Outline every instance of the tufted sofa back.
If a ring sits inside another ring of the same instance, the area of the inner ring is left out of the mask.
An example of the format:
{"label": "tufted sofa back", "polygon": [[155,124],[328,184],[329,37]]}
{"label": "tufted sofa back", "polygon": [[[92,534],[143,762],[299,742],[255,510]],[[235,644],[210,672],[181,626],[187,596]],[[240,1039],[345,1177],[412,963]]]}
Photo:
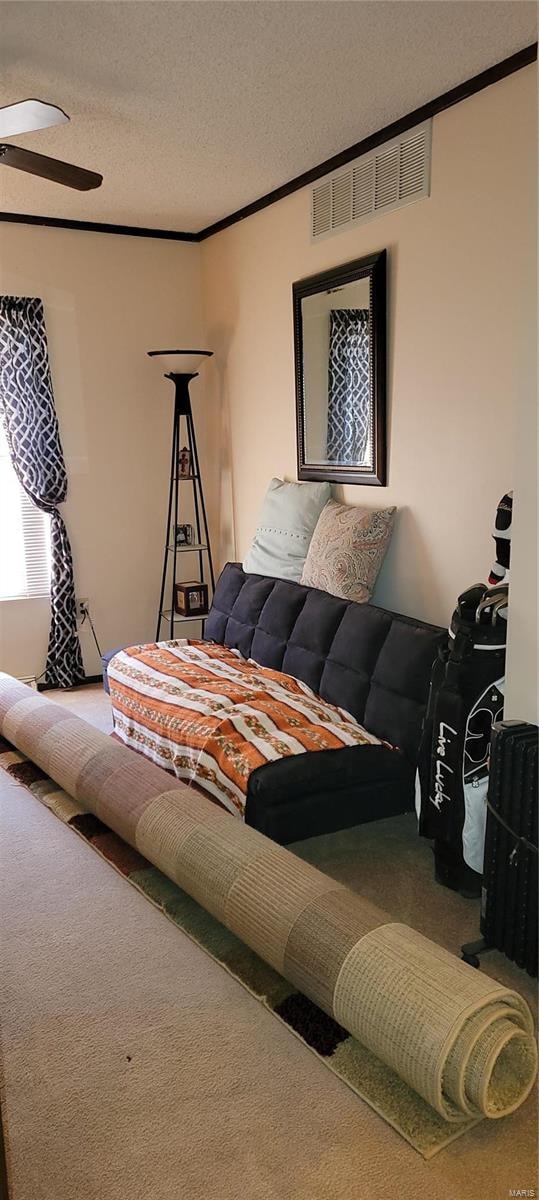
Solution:
{"label": "tufted sofa back", "polygon": [[295,583],[246,573],[238,563],[228,563],[220,574],[205,628],[205,638],[239,650],[243,656],[302,680],[322,698],[349,711],[366,729],[401,749],[412,762],[416,759],[432,664],[447,634],[440,628],[370,605],[341,600],[321,591]]}

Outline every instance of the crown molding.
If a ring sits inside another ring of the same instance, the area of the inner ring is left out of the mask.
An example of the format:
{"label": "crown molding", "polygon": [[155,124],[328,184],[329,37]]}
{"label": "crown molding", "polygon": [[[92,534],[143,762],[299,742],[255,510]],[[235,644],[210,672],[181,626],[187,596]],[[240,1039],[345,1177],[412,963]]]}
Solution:
{"label": "crown molding", "polygon": [[450,108],[537,61],[537,41],[437,97],[388,125],[374,132],[358,142],[231,214],[197,232],[186,232],[98,222],[82,221],[14,213],[0,213],[0,221],[57,228],[194,243],[207,239],[320,179],[380,145]]}
{"label": "crown molding", "polygon": [[197,232],[186,232],[117,224],[55,218],[39,215],[0,212],[0,222],[6,222],[64,229],[78,230],[109,234],[188,242],[197,242],[201,239]]}
{"label": "crown molding", "polygon": [[310,184],[403,133],[536,61],[537,57],[537,42],[527,47],[423,105],[300,175],[248,205],[200,231],[198,237],[202,241],[241,221]]}

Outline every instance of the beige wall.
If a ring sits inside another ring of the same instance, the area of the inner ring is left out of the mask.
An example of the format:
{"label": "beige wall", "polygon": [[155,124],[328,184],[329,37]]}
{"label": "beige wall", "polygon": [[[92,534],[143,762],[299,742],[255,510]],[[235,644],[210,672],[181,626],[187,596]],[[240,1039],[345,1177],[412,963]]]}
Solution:
{"label": "beige wall", "polygon": [[[0,227],[0,289],[7,294],[39,295],[44,301],[54,391],[69,478],[69,492],[64,511],[74,554],[77,595],[89,598],[96,631],[103,648],[154,638],[161,569],[172,419],[172,391],[146,357],[146,349],[203,340],[200,298],[199,246],[71,231],[4,225]],[[0,668],[19,676],[39,675],[45,664],[49,619],[48,600],[0,601]],[[86,672],[95,674],[101,666],[87,627],[81,633]]]}
{"label": "beige wall", "polygon": [[[222,559],[246,552],[266,485],[274,474],[296,477],[296,461],[291,282],[387,246],[389,254],[389,482],[387,488],[347,487],[341,492],[346,502],[374,507],[394,503],[399,510],[395,535],[374,597],[378,603],[434,621],[447,622],[458,591],[487,576],[493,553],[491,533],[497,501],[515,481],[514,456],[515,401],[519,387],[531,388],[532,379],[519,379],[523,329],[529,330],[529,255],[535,221],[535,68],[531,66],[442,114],[433,121],[432,197],[312,246],[309,235],[309,190],[301,191],[203,243],[202,254],[209,343],[218,352],[211,374],[213,519]],[[230,456],[221,432],[230,432]]]}
{"label": "beige wall", "polygon": [[516,418],[516,460],[510,584],[511,600],[507,671],[506,717],[539,724],[539,654],[538,650],[539,618],[538,588],[539,582],[539,555],[538,484],[539,438],[537,374],[537,238],[530,243],[528,261],[528,284],[529,304],[521,327]]}
{"label": "beige wall", "polygon": [[[163,542],[172,400],[144,353],[152,345],[203,340],[217,352],[192,392],[218,561],[244,555],[264,491],[273,474],[296,477],[291,283],[295,280],[386,246],[389,252],[389,484],[387,488],[346,487],[341,494],[348,503],[399,506],[397,529],[374,597],[379,604],[445,623],[460,589],[486,576],[492,557],[491,529],[497,501],[507,488],[516,488],[512,611],[508,707],[513,715],[537,719],[536,662],[530,649],[536,615],[537,578],[532,545],[536,537],[535,366],[535,261],[531,251],[535,226],[535,68],[530,67],[439,116],[434,123],[431,198],[313,246],[309,237],[309,192],[304,190],[198,246],[20,226],[0,225],[0,288],[7,293],[40,295],[44,301],[57,406],[70,480],[65,513],[73,545],[78,596],[88,596],[102,646],[153,638]],[[21,676],[41,673],[45,660],[49,615],[48,601],[0,602],[0,668]],[[81,632],[87,673],[98,671],[98,658],[87,630]],[[201,281],[206,304],[206,335],[201,310]]]}

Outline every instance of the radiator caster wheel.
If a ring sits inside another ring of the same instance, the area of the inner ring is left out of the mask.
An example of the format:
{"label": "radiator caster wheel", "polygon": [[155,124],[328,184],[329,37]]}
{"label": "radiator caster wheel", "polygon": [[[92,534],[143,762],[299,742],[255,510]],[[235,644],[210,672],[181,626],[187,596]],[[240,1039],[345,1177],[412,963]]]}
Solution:
{"label": "radiator caster wheel", "polygon": [[463,961],[475,969],[479,969],[480,965],[480,961],[478,956],[474,954],[468,954],[462,953],[461,957],[462,961]]}
{"label": "radiator caster wheel", "polygon": [[480,965],[479,955],[488,949],[483,938],[466,943],[461,946],[461,960],[476,969],[479,969]]}

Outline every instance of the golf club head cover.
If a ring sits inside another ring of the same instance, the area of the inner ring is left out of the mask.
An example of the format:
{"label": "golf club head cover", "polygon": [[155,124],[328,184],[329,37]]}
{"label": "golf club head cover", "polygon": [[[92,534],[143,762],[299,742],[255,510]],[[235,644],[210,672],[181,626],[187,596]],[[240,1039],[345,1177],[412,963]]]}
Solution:
{"label": "golf club head cover", "polygon": [[488,579],[489,585],[495,585],[502,581],[509,583],[509,577],[513,497],[513,492],[511,491],[503,496],[498,505],[496,515],[493,534],[496,547],[496,559],[492,565]]}

